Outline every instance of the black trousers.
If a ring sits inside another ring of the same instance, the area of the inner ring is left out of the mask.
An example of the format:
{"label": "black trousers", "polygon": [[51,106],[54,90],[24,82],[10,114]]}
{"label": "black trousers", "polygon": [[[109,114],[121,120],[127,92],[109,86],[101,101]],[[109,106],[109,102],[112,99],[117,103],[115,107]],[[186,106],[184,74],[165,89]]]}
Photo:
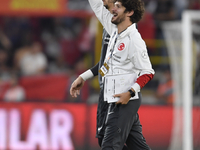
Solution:
{"label": "black trousers", "polygon": [[142,127],[139,120],[138,110],[141,104],[141,95],[140,98],[136,100],[132,100],[127,103],[129,104],[123,105],[117,105],[114,103],[109,104],[108,112],[107,115],[105,123],[105,132],[103,137],[98,139],[100,143],[101,147],[101,150],[150,150],[149,146],[148,146],[144,137],[143,136],[142,131]]}

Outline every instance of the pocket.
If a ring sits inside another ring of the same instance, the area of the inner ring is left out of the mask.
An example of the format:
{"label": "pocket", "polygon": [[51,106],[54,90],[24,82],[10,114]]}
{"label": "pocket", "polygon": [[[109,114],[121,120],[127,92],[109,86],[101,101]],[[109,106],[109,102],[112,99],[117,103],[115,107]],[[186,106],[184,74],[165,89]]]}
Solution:
{"label": "pocket", "polygon": [[118,105],[114,104],[116,103],[111,103],[109,106],[107,115],[105,123],[106,125],[111,124],[115,124],[117,122],[118,116]]}

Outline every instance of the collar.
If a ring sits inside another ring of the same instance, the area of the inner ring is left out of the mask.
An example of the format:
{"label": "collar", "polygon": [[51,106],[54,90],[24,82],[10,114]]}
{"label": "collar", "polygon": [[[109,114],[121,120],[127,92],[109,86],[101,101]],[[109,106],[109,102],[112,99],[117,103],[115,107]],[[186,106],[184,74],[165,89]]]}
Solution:
{"label": "collar", "polygon": [[119,34],[118,33],[119,38],[123,38],[124,37],[131,32],[134,32],[136,29],[136,25],[134,22],[132,25],[127,28]]}

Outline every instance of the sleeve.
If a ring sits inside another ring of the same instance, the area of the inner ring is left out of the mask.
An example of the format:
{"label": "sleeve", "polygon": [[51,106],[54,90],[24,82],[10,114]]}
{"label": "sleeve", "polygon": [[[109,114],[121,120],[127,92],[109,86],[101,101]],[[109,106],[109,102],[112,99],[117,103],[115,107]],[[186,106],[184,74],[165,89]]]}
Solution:
{"label": "sleeve", "polygon": [[96,16],[101,23],[104,27],[106,31],[107,31],[110,36],[112,32],[115,27],[115,25],[111,23],[112,16],[113,16],[103,5],[103,4],[102,0],[89,0],[90,5]]}
{"label": "sleeve", "polygon": [[135,84],[131,87],[137,92],[147,84],[153,77],[155,73],[153,69],[148,55],[146,46],[145,42],[141,39],[139,37],[139,40],[134,40],[136,41],[131,43],[132,50],[129,51],[129,55],[132,62],[134,66],[134,70],[135,68],[139,73],[139,75],[137,79]]}
{"label": "sleeve", "polygon": [[99,61],[96,65],[89,69],[92,71],[92,72],[94,76],[97,76],[98,75],[99,65]]}
{"label": "sleeve", "polygon": [[145,74],[143,75],[138,77],[136,81],[136,82],[140,87],[142,89],[154,76],[154,74]]}

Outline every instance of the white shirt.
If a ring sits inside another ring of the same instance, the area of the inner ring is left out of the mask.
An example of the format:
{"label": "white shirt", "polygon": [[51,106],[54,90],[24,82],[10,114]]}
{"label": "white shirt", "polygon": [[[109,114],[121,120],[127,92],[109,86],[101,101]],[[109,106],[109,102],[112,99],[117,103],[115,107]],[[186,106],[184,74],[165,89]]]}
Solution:
{"label": "white shirt", "polygon": [[47,62],[46,58],[43,53],[39,53],[35,54],[34,54],[29,53],[25,54],[23,58],[22,58],[20,62],[20,66],[21,70],[24,75],[32,75],[37,74],[38,70],[45,68],[47,66]]}

